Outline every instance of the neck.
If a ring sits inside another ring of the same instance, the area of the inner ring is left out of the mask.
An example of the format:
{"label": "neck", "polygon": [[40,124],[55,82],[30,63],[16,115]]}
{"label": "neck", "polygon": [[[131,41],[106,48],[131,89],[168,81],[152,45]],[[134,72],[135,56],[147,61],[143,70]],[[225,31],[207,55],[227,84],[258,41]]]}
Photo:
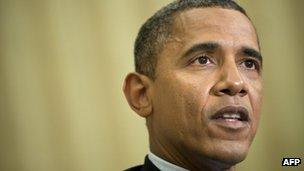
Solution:
{"label": "neck", "polygon": [[173,164],[192,171],[235,171],[235,166],[231,165],[218,161],[206,158],[207,157],[201,156],[194,156],[190,154],[185,154],[185,152],[181,152],[171,147],[173,146],[163,144],[152,140],[150,138],[150,149],[152,153],[161,158]]}

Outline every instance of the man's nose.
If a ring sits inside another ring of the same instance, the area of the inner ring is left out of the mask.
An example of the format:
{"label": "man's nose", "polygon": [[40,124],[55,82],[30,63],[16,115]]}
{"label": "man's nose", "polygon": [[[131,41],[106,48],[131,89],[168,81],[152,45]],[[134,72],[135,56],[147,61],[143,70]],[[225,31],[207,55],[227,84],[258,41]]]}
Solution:
{"label": "man's nose", "polygon": [[221,71],[220,69],[219,79],[213,87],[212,90],[213,94],[217,96],[229,95],[230,96],[235,96],[237,95],[242,97],[248,94],[248,89],[247,85],[243,80],[239,71],[235,63],[233,63],[233,64],[222,66]]}

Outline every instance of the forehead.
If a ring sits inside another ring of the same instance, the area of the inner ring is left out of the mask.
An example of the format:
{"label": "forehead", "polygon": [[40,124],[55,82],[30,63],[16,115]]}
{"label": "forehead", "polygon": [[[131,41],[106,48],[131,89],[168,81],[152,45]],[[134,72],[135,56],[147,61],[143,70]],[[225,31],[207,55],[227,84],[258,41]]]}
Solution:
{"label": "forehead", "polygon": [[178,40],[191,44],[195,43],[199,43],[202,41],[215,41],[220,43],[233,44],[233,45],[240,44],[245,44],[259,50],[258,43],[256,32],[250,20],[243,14],[238,11],[229,9],[217,8],[197,8],[193,9],[187,10],[178,14],[174,18],[173,37],[175,41]]}

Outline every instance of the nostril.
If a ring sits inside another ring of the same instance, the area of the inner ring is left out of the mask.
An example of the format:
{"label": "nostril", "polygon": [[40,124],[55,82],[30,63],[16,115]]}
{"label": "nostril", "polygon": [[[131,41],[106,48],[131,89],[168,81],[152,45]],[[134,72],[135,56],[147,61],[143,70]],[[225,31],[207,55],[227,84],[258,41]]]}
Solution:
{"label": "nostril", "polygon": [[239,93],[243,95],[246,95],[247,93],[247,91],[243,90],[242,89]]}
{"label": "nostril", "polygon": [[221,92],[220,93],[228,95],[232,95],[239,94],[243,96],[247,94],[247,91],[243,89],[241,91],[237,92],[235,92],[229,89],[223,89],[219,91]]}
{"label": "nostril", "polygon": [[247,92],[245,90],[241,90],[240,92],[241,94],[245,94]]}
{"label": "nostril", "polygon": [[226,94],[230,95],[231,93],[232,92],[228,89],[222,89],[220,92],[224,94]]}

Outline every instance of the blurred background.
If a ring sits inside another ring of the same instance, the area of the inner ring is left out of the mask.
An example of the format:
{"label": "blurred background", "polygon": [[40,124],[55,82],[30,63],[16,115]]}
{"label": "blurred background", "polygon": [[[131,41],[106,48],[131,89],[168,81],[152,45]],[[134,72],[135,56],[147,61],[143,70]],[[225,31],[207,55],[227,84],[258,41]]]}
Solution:
{"label": "blurred background", "polygon": [[[144,120],[131,111],[122,93],[122,87],[124,76],[133,69],[133,44],[140,25],[159,8],[169,2],[168,0],[0,0],[0,171],[111,171],[122,170],[141,163],[148,151],[148,138]],[[301,157],[304,164],[304,125],[303,84],[304,58],[302,50],[304,42],[303,0],[239,0],[240,4],[246,9],[256,26],[259,33],[264,60],[264,78],[265,90],[264,105],[259,130],[247,159],[237,167],[239,171],[257,170],[261,171],[300,170],[304,168],[281,168],[282,157]]]}

